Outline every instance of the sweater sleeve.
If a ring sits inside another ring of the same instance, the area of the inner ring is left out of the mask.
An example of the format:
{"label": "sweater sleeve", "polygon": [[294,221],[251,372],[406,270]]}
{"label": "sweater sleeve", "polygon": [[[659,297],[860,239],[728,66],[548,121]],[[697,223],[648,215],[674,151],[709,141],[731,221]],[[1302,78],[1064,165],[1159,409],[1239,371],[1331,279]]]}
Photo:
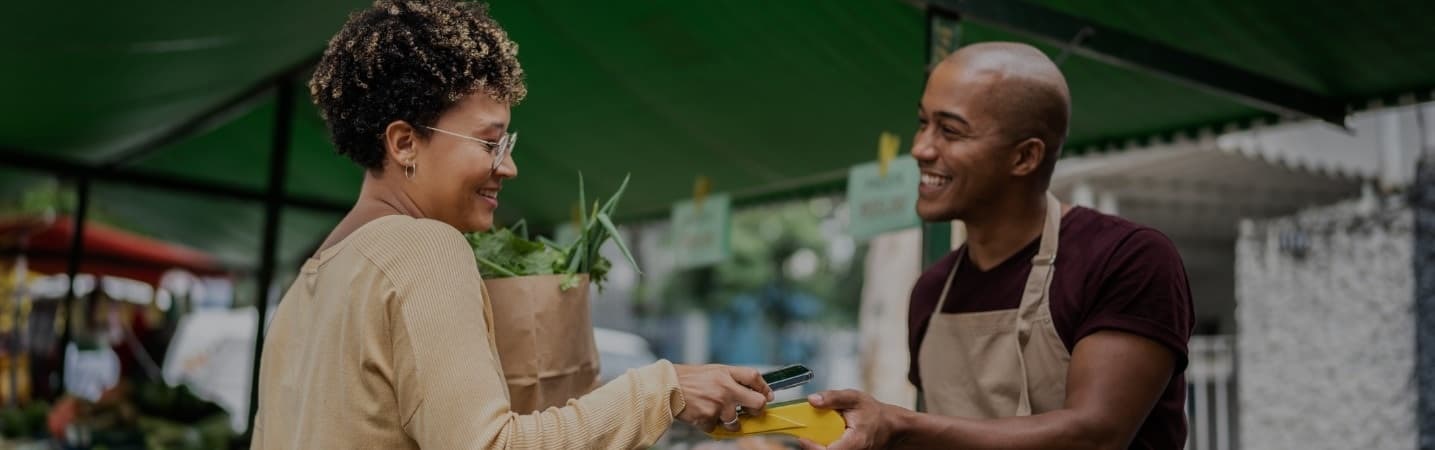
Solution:
{"label": "sweater sleeve", "polygon": [[406,433],[422,448],[461,449],[557,448],[623,449],[648,447],[662,436],[684,404],[673,365],[664,361],[631,371],[585,396],[570,401],[566,406],[521,416],[511,411],[505,383],[486,320],[481,280],[468,245],[456,230],[439,222],[419,220],[405,227],[411,229],[390,235],[400,240],[387,249],[395,256],[384,270],[396,289],[390,316],[396,372],[396,390]]}

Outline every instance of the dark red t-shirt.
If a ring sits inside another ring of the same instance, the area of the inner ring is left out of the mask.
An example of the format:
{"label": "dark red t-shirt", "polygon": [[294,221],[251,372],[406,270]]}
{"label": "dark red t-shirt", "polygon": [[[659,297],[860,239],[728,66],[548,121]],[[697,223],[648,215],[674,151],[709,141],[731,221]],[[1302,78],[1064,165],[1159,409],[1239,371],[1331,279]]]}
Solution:
{"label": "dark red t-shirt", "polygon": [[[1194,323],[1192,302],[1186,273],[1177,250],[1168,238],[1156,230],[1086,208],[1074,207],[1063,216],[1049,302],[1054,327],[1070,352],[1081,339],[1099,330],[1118,330],[1150,338],[1170,348],[1177,357],[1177,366],[1164,393],[1132,441],[1131,449],[1171,449],[1184,447],[1187,433],[1185,415],[1187,345]],[[942,313],[967,313],[1017,308],[1040,239],[1036,240],[1015,255],[984,273],[968,260],[960,266]],[[910,379],[915,386],[921,386],[917,357],[929,318],[956,259],[966,253],[959,248],[923,273],[914,286],[909,314]]]}

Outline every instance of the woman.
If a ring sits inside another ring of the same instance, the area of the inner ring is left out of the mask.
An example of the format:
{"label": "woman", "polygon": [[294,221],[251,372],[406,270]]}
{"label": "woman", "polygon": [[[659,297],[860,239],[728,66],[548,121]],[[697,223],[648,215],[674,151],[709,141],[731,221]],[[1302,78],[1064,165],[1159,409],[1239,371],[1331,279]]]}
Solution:
{"label": "woman", "polygon": [[311,95],[323,115],[338,151],[366,169],[358,201],[312,259],[308,260],[275,312],[264,347],[253,449],[320,449],[633,448],[651,445],[677,418],[710,430],[717,423],[736,424],[736,407],[761,408],[772,394],[755,370],[718,366],[676,366],[664,361],[630,372],[566,406],[524,416],[512,413],[492,335],[491,310],[472,254],[460,232],[490,229],[503,182],[518,175],[511,153],[516,135],[507,132],[511,107],[526,95],[515,45],[479,4],[380,0],[371,9],[356,13],[330,42],[310,82]]}

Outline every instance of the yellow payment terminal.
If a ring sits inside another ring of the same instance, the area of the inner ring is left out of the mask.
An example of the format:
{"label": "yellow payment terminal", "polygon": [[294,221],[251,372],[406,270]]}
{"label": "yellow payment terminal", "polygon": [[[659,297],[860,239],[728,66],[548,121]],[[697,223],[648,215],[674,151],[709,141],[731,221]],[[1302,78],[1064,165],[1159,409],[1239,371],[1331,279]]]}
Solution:
{"label": "yellow payment terminal", "polygon": [[765,408],[765,412],[760,418],[747,415],[740,416],[739,431],[729,431],[720,425],[708,434],[716,439],[728,439],[767,434],[783,434],[809,440],[824,446],[829,445],[839,439],[845,430],[845,421],[837,411],[814,408],[805,398],[791,401],[771,404]]}

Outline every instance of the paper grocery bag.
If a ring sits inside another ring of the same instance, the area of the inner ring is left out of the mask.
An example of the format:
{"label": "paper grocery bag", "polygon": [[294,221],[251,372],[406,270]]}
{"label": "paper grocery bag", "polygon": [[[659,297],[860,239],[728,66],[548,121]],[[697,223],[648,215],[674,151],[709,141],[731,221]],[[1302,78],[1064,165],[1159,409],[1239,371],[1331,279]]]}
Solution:
{"label": "paper grocery bag", "polygon": [[566,404],[567,400],[584,395],[597,387],[599,376],[599,357],[594,338],[589,301],[589,279],[585,274],[577,286],[566,291],[559,290],[563,275],[543,275],[486,280],[494,318],[495,339],[510,395],[511,410],[523,414]]}

